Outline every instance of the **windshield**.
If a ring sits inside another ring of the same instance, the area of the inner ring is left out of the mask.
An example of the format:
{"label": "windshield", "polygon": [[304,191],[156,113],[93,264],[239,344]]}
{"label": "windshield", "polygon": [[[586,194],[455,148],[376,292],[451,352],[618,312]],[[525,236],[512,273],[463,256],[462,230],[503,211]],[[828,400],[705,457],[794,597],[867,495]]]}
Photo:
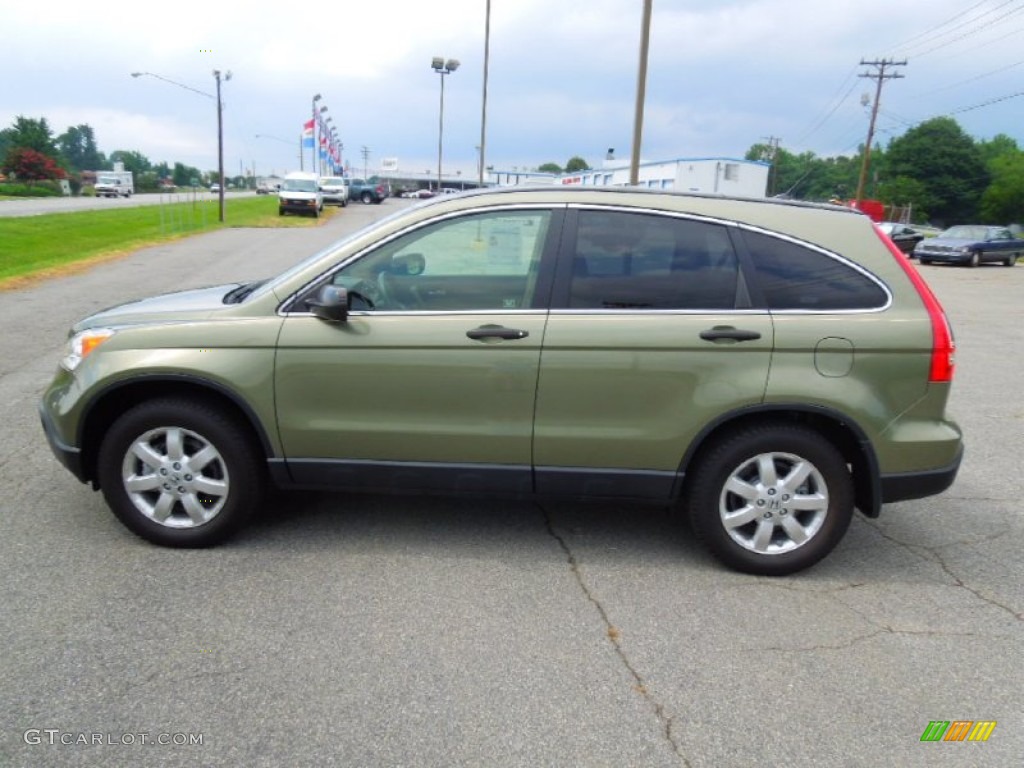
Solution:
{"label": "windshield", "polygon": [[953,239],[974,240],[984,240],[987,235],[987,228],[979,226],[971,226],[962,225],[952,227],[943,232],[940,237]]}
{"label": "windshield", "polygon": [[98,176],[97,183],[113,184],[118,182],[118,178],[111,176]]}
{"label": "windshield", "polygon": [[326,248],[302,260],[287,270],[272,278],[260,286],[255,293],[261,296],[268,291],[272,291],[277,284],[288,281],[293,276],[327,255],[341,248],[348,243],[366,235],[375,228],[387,226],[393,220],[404,216],[408,214],[409,209],[399,209],[369,226],[354,232],[331,244]]}
{"label": "windshield", "polygon": [[318,187],[315,181],[309,180],[290,179],[285,181],[282,187],[283,191],[288,191],[309,192],[314,193],[318,191]]}

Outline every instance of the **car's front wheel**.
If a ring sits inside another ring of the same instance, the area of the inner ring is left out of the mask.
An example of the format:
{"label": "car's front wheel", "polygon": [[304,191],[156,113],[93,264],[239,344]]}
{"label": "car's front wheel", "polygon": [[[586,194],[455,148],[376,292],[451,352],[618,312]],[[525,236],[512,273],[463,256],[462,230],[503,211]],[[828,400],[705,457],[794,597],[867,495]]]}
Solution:
{"label": "car's front wheel", "polygon": [[853,482],[845,461],[839,450],[814,431],[798,425],[772,424],[744,428],[709,446],[689,471],[687,502],[693,531],[717,559],[734,569],[753,574],[776,576],[789,574],[811,566],[832,551],[845,534],[851,520],[854,506]]}
{"label": "car's front wheel", "polygon": [[970,255],[967,263],[969,267],[973,268],[978,266],[981,262],[981,254],[977,251],[973,251]]}
{"label": "car's front wheel", "polygon": [[263,474],[250,437],[235,421],[209,404],[181,399],[161,399],[141,403],[125,412],[109,429],[100,447],[98,471],[105,500],[122,523],[136,534],[156,544],[178,547],[202,547],[217,544],[233,534],[247,519],[261,497]]}

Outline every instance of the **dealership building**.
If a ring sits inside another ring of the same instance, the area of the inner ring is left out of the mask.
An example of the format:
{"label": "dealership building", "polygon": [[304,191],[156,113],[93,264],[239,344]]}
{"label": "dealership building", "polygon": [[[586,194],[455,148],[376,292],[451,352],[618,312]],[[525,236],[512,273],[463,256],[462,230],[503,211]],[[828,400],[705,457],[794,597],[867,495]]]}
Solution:
{"label": "dealership building", "polygon": [[[745,197],[766,197],[770,163],[720,157],[705,158],[685,158],[639,164],[639,186],[667,190]],[[628,163],[609,157],[600,169],[592,169],[569,174],[555,174],[532,171],[488,170],[488,181],[492,186],[514,186],[528,184],[545,184],[583,186],[628,186],[630,182],[630,167]]]}

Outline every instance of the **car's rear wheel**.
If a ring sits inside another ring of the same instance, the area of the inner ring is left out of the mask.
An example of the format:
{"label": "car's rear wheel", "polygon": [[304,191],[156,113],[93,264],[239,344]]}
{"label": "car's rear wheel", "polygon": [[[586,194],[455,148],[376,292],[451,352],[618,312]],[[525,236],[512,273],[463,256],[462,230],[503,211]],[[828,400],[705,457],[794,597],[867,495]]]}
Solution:
{"label": "car's rear wheel", "polygon": [[1007,256],[1004,261],[1004,265],[1008,267],[1014,267],[1020,255],[1014,253]]}
{"label": "car's rear wheel", "polygon": [[362,203],[367,205],[373,203],[373,196],[368,192],[364,192],[361,196]]}
{"label": "car's rear wheel", "polygon": [[263,477],[251,437],[233,420],[209,404],[181,399],[163,399],[145,402],[128,410],[114,422],[103,440],[99,456],[98,473],[106,502],[123,524],[139,536],[158,544],[177,547],[202,547],[217,544],[232,534],[245,522],[260,499]]}
{"label": "car's rear wheel", "polygon": [[745,428],[721,439],[706,449],[687,473],[689,478],[686,502],[693,531],[717,559],[738,571],[774,576],[790,574],[813,565],[833,550],[848,529],[854,506],[853,482],[844,458],[834,446],[812,430],[797,425],[771,424]]}

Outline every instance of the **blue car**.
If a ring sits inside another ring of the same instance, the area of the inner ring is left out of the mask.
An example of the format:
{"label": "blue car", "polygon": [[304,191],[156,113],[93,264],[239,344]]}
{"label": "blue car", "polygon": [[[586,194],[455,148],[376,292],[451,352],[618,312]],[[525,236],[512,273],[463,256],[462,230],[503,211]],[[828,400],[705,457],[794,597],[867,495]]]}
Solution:
{"label": "blue car", "polygon": [[959,225],[947,229],[935,238],[925,239],[915,246],[913,254],[923,264],[942,262],[964,264],[973,267],[985,262],[994,262],[1013,267],[1024,249],[1024,240],[1015,238],[1009,229],[1005,227],[978,225]]}

